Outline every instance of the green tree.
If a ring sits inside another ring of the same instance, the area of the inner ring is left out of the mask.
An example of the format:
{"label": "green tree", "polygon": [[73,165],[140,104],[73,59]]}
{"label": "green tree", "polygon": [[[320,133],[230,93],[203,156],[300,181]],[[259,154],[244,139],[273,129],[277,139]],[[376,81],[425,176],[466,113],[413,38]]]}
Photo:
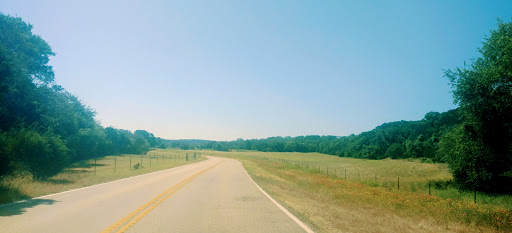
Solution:
{"label": "green tree", "polygon": [[149,151],[150,147],[150,145],[146,139],[147,138],[145,138],[139,134],[134,134],[133,138],[131,140],[131,149],[130,149],[132,153],[140,154],[144,154]]}
{"label": "green tree", "polygon": [[403,149],[401,144],[397,143],[392,143],[388,148],[385,153],[385,157],[388,157],[393,159],[397,159],[403,157]]}
{"label": "green tree", "polygon": [[33,129],[23,128],[19,130],[15,129],[10,131],[7,135],[6,151],[12,162],[16,163],[17,166],[24,168],[30,172],[35,179],[44,179],[54,175],[61,171],[70,161],[68,156],[69,152],[63,141],[59,137],[48,131],[42,135]]}
{"label": "green tree", "polygon": [[32,26],[17,17],[13,17],[0,13],[0,175],[7,175],[15,170],[27,170],[40,180],[57,173],[70,162],[115,153],[145,153],[149,147],[162,144],[162,140],[145,131],[140,131],[144,136],[133,134],[129,131],[110,128],[106,130],[94,119],[96,113],[92,108],[86,105],[76,97],[54,83],[54,75],[52,67],[48,64],[50,57],[54,55],[49,45],[37,35],[31,34]]}
{"label": "green tree", "polygon": [[157,146],[157,142],[156,139],[153,134],[148,132],[145,130],[136,130],[134,133],[134,135],[138,135],[144,137],[147,141],[149,143],[150,147],[155,147]]}
{"label": "green tree", "polygon": [[12,125],[21,121],[35,121],[39,118],[32,100],[37,99],[37,92],[35,92],[38,86],[46,86],[52,83],[54,79],[54,74],[51,67],[47,64],[50,56],[54,55],[49,45],[43,39],[31,33],[32,26],[24,22],[20,18],[8,16],[0,13],[0,120],[0,129],[7,131]]}
{"label": "green tree", "polygon": [[[459,105],[463,120],[463,126],[456,129],[451,138],[456,140],[456,148],[452,150],[442,149],[450,153],[450,167],[454,174],[455,181],[464,188],[493,189],[499,186],[497,181],[501,175],[510,170],[512,165],[512,49],[512,23],[505,23],[498,20],[498,28],[492,31],[489,37],[485,39],[482,47],[479,51],[481,55],[471,65],[453,70],[446,70],[445,75],[449,80],[453,89],[454,102]],[[450,145],[447,141],[444,145]]]}

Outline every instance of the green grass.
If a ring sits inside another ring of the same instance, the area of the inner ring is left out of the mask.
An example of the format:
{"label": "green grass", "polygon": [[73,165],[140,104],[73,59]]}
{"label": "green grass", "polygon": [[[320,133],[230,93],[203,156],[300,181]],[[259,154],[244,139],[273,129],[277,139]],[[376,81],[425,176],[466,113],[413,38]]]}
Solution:
{"label": "green grass", "polygon": [[[497,196],[478,193],[477,204],[473,203],[472,193],[458,191],[452,187],[441,189],[431,188],[432,195],[428,195],[428,180],[447,182],[453,178],[444,164],[434,164],[405,160],[382,160],[376,161],[338,157],[314,153],[275,153],[253,152],[219,152],[209,151],[202,154],[217,156],[230,157],[240,159],[254,180],[275,198],[293,212],[320,232],[352,231],[357,232],[406,232],[466,232],[479,231],[488,232],[512,230],[512,197],[507,195]],[[400,191],[397,186],[398,177],[400,177]],[[347,170],[347,178],[345,181],[345,170]]]}
{"label": "green grass", "polygon": [[[13,202],[21,200],[83,187],[138,175],[188,164],[204,160],[207,158],[197,156],[194,161],[193,154],[194,152],[178,150],[163,150],[159,149],[150,151],[145,155],[128,155],[108,156],[100,158],[96,160],[92,159],[75,163],[71,167],[52,177],[44,181],[33,180],[29,174],[20,174],[16,176],[5,177],[1,182],[0,189],[0,204]],[[135,170],[132,168],[138,163],[142,163],[142,168]],[[189,153],[189,161],[186,161],[186,154]]]}
{"label": "green grass", "polygon": [[[398,179],[400,182],[400,190],[422,194],[429,194],[429,182],[431,182],[430,189],[430,194],[444,198],[451,198],[458,199],[470,202],[474,201],[474,192],[461,191],[449,184],[452,182],[453,177],[446,164],[421,163],[419,159],[409,159],[393,160],[389,159],[379,160],[371,160],[339,157],[335,156],[317,153],[295,153],[243,151],[227,152],[208,152],[208,154],[214,154],[233,157],[265,159],[278,162],[289,165],[293,167],[311,169],[312,171],[316,170],[320,173],[336,177],[365,184],[374,187],[384,187],[390,190],[398,189]],[[477,192],[477,203],[489,204],[502,206],[508,209],[512,209],[512,197],[509,195],[496,195]]]}

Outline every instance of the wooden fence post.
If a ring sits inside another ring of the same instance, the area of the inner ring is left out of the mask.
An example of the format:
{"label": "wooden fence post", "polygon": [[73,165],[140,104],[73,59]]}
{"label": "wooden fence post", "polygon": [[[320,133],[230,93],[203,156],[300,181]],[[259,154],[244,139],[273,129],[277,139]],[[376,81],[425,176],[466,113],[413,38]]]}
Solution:
{"label": "wooden fence post", "polygon": [[477,192],[475,187],[474,192],[474,202],[476,205],[476,198]]}

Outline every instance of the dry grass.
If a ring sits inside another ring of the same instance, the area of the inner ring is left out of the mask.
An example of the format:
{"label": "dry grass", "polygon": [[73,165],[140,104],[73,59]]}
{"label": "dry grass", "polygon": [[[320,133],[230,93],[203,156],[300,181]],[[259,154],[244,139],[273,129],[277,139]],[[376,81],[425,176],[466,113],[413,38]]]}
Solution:
{"label": "dry grass", "polygon": [[[240,158],[248,172],[259,185],[296,215],[308,223],[318,232],[495,232],[512,230],[512,211],[499,203],[485,204],[475,204],[462,199],[444,198],[391,188],[383,187],[373,187],[366,182],[354,180],[345,180],[341,177],[318,172],[317,168],[307,167],[289,162],[285,163],[278,160],[285,158],[299,162],[301,157],[308,157],[306,161],[315,166],[315,159],[319,159],[319,163],[333,167],[357,167],[361,171],[376,171],[380,170],[388,175],[400,173],[405,180],[408,173],[411,180],[421,182],[430,176],[444,177],[446,171],[443,165],[424,164],[416,162],[402,161],[368,161],[334,157],[326,158],[319,154],[242,152],[235,153],[209,152],[203,154]],[[392,169],[394,162],[399,169]],[[333,160],[331,165],[324,160]],[[438,166],[438,170],[432,169],[432,166]],[[510,196],[504,198],[504,200],[511,200]]]}
{"label": "dry grass", "polygon": [[[70,168],[44,181],[37,181],[32,179],[30,175],[21,175],[3,178],[1,185],[0,204],[12,202],[28,198],[36,197],[45,195],[88,186],[147,173],[201,161],[207,159],[203,156],[193,159],[193,152],[178,150],[159,150],[148,151],[147,155],[130,155],[108,156],[102,158],[98,158],[95,165],[94,159],[80,162],[75,164]],[[141,163],[141,158],[143,167],[134,171],[133,166],[138,163]],[[186,154],[189,153],[189,161],[186,161]]]}

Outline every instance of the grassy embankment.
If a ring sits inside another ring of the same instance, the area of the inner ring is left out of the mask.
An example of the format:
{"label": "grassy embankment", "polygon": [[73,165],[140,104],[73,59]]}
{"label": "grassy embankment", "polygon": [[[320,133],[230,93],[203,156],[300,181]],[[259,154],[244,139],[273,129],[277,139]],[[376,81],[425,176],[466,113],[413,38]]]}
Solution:
{"label": "grassy embankment", "polygon": [[[496,196],[478,193],[475,205],[472,192],[460,192],[454,188],[445,186],[452,177],[445,164],[420,163],[419,161],[397,160],[383,160],[377,161],[337,157],[315,153],[274,153],[252,152],[225,152],[203,151],[204,155],[222,156],[240,159],[248,172],[258,184],[277,200],[319,232],[472,232],[476,231],[489,232],[512,231],[512,196]],[[433,181],[431,187],[431,195],[428,195],[428,181]],[[398,177],[400,177],[400,190],[398,190]],[[348,175],[345,181],[345,169]]]}
{"label": "grassy embankment", "polygon": [[[0,204],[12,202],[24,199],[46,195],[106,182],[147,173],[201,161],[207,158],[197,155],[195,161],[193,155],[194,152],[178,150],[163,150],[159,149],[150,151],[145,155],[130,155],[108,156],[96,159],[96,166],[94,159],[79,162],[75,164],[70,168],[44,181],[33,180],[29,174],[7,177],[0,181]],[[138,169],[134,169],[137,163],[142,163],[142,167]],[[189,160],[186,162],[186,154],[189,153]]]}

